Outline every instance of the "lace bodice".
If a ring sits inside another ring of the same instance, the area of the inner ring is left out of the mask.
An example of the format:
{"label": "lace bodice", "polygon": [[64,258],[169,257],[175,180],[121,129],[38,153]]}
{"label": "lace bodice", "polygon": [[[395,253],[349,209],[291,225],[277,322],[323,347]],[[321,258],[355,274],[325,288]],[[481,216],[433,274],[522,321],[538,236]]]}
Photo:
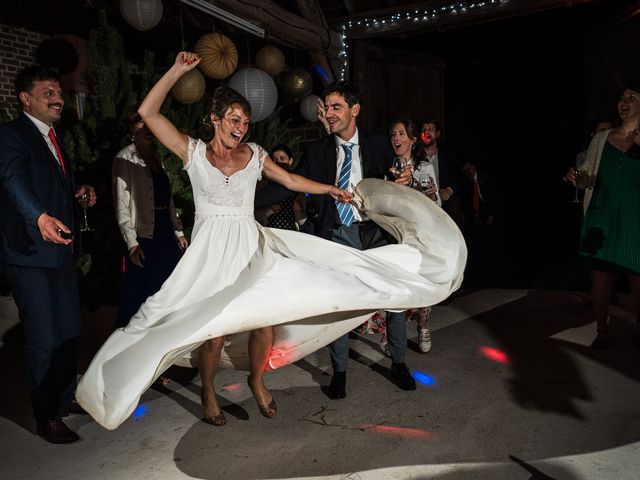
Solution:
{"label": "lace bodice", "polygon": [[210,164],[206,157],[206,143],[200,140],[189,138],[189,159],[185,167],[191,180],[195,205],[197,214],[213,214],[230,215],[239,214],[244,215],[253,214],[256,183],[260,180],[265,159],[267,154],[263,148],[253,143],[247,143],[253,153],[245,168],[227,177],[217,168]]}

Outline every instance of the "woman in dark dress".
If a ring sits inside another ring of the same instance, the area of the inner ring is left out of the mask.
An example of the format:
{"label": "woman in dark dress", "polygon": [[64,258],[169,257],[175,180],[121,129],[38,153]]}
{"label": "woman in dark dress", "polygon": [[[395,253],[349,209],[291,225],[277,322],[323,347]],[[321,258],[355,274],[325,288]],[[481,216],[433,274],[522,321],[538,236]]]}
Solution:
{"label": "woman in dark dress", "polygon": [[134,111],[128,120],[133,143],[119,151],[113,162],[112,171],[112,182],[116,219],[127,250],[123,260],[123,272],[119,306],[114,324],[115,328],[124,327],[146,299],[157,292],[173,270],[180,257],[180,250],[187,248],[188,242],[182,231],[182,225],[177,215],[172,197],[169,179],[154,149],[154,136],[145,125],[138,113]]}
{"label": "woman in dark dress", "polygon": [[[301,217],[304,211],[304,195],[296,193],[276,205],[269,207],[266,227],[290,230],[298,230],[297,218]],[[285,145],[278,145],[271,150],[270,155],[273,161],[279,166],[288,171],[291,170],[294,158],[291,150]]]}
{"label": "woman in dark dress", "polygon": [[[579,261],[592,270],[592,298],[594,315],[597,325],[597,335],[591,346],[598,349],[605,349],[609,347],[608,330],[608,313],[611,291],[616,275],[623,274],[628,276],[631,289],[638,311],[640,311],[640,112],[640,81],[628,85],[619,98],[617,107],[621,123],[618,127],[595,134],[590,144],[585,162],[580,171],[570,167],[565,179],[585,190],[583,205],[584,215],[579,252]],[[635,347],[640,349],[640,318],[633,339]]]}

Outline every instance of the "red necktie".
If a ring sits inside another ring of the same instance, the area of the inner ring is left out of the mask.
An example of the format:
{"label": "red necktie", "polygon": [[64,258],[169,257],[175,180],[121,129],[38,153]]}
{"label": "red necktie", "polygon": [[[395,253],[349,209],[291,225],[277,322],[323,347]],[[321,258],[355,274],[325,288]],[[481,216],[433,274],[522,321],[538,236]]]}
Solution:
{"label": "red necktie", "polygon": [[55,131],[51,128],[48,133],[48,136],[52,143],[55,149],[59,163],[62,169],[63,174],[65,174],[65,168],[63,158],[58,145],[54,132]]}
{"label": "red necktie", "polygon": [[479,187],[476,179],[474,177],[473,183],[474,187],[473,194],[473,209],[476,213],[479,211],[480,205]]}

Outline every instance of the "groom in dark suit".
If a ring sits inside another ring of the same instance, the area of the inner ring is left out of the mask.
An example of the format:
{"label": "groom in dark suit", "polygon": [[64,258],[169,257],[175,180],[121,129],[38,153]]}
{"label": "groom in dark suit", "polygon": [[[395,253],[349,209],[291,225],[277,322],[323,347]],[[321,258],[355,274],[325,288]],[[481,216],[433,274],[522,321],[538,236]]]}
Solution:
{"label": "groom in dark suit", "polygon": [[[325,116],[331,135],[306,145],[303,155],[295,172],[310,179],[335,185],[348,190],[364,178],[386,178],[392,165],[394,156],[389,139],[382,135],[360,132],[357,127],[357,119],[361,106],[361,89],[347,80],[331,84],[324,92]],[[388,243],[389,237],[379,226],[366,218],[361,217],[358,211],[348,203],[338,205],[327,195],[311,195],[308,204],[308,231],[315,235],[362,250],[378,247]],[[391,374],[397,385],[404,390],[412,390],[417,387],[404,362],[407,345],[405,318],[404,312],[395,313],[387,312],[388,344],[392,359]],[[348,360],[348,333],[329,345],[332,364],[334,371],[329,388],[329,398],[337,399],[346,397],[346,372]],[[267,192],[257,194],[259,206],[277,203],[276,197],[265,198]],[[411,173],[408,167],[395,181],[408,186],[411,182]]]}
{"label": "groom in dark suit", "polygon": [[37,433],[50,443],[70,443],[79,439],[78,435],[67,427],[61,418],[72,406],[76,382],[76,342],[80,329],[79,300],[73,255],[79,251],[75,241],[78,237],[75,200],[86,194],[86,202],[92,206],[97,201],[93,187],[83,186],[76,190],[71,163],[52,125],[60,118],[64,103],[57,73],[39,66],[32,66],[22,71],[16,79],[16,93],[23,112],[14,120],[0,127],[0,265],[10,285],[19,313],[24,337],[27,384],[37,425]]}

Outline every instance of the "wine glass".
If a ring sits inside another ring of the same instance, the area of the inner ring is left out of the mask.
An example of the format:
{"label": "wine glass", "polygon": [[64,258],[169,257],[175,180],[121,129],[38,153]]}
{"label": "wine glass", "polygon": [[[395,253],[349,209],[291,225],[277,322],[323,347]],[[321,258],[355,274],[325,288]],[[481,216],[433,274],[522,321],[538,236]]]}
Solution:
{"label": "wine glass", "polygon": [[394,158],[390,172],[397,178],[401,176],[402,172],[406,166],[407,165],[407,161],[404,157],[398,156]]}
{"label": "wine glass", "polygon": [[90,228],[88,222],[87,216],[87,212],[89,205],[89,195],[86,193],[82,193],[78,198],[80,205],[83,210],[83,221],[81,225],[80,231],[92,231],[95,229]]}
{"label": "wine glass", "polygon": [[579,189],[583,189],[586,188],[588,181],[588,174],[583,170],[575,170],[575,192],[574,199],[570,203],[583,203],[579,198]]}

